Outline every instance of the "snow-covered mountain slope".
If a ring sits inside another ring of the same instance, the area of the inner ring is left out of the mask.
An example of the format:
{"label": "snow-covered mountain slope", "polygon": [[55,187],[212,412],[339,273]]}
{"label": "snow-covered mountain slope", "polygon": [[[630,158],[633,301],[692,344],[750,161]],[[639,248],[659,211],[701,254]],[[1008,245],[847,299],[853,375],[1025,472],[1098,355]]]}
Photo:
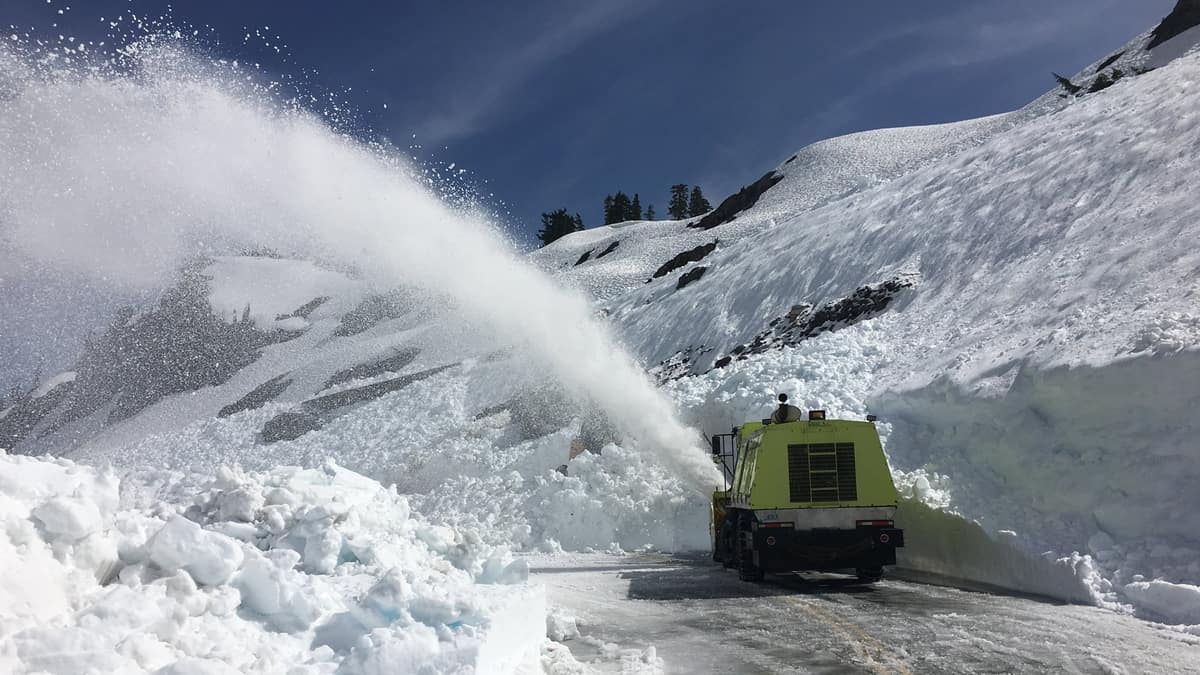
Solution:
{"label": "snow-covered mountain slope", "polygon": [[[998,133],[1035,118],[1054,113],[1069,103],[1064,89],[1053,89],[1016,111],[978,119],[935,125],[873,130],[825,140],[801,149],[746,188],[755,195],[752,204],[736,204],[729,217],[716,219],[723,224],[719,230],[697,227],[701,218],[678,221],[635,221],[600,227],[566,236],[531,254],[531,260],[568,283],[585,289],[602,304],[641,286],[676,254],[717,240],[726,246],[808,211],[893,180],[985,142]],[[1146,31],[1109,56],[1097,61],[1070,79],[1081,88],[1079,96],[1086,98],[1101,74],[1108,78],[1136,75],[1166,65],[1192,48],[1200,38],[1199,28],[1190,29],[1148,49],[1157,31]]]}
{"label": "snow-covered mountain slope", "polygon": [[[1183,188],[1197,131],[1190,119],[1195,59],[1117,86],[1055,115],[1037,118],[943,162],[831,205],[793,217],[757,237],[741,239],[705,258],[706,276],[681,291],[670,277],[624,296],[610,314],[649,362],[664,359],[685,346],[713,347],[712,359],[695,364],[699,368],[745,344],[793,305],[823,306],[851,295],[859,287],[911,274],[915,288],[903,298],[905,320],[895,326],[896,343],[908,346],[894,383],[921,386],[946,373],[956,381],[976,381],[1017,360],[1041,367],[1105,364],[1121,355],[1160,350],[1165,346],[1146,332],[1168,325],[1186,345],[1198,336],[1188,312],[1195,308],[1196,253],[1176,243],[1191,238],[1195,207]],[[662,325],[673,326],[687,337],[665,333]]]}
{"label": "snow-covered mountain slope", "polygon": [[978,120],[931,126],[869,131],[823,141],[806,147],[764,176],[777,180],[748,211],[738,214],[737,219],[711,231],[689,226],[700,220],[633,222],[595,228],[565,237],[531,254],[531,260],[565,280],[585,289],[603,303],[611,301],[642,286],[674,254],[718,240],[724,246],[759,233],[763,228],[892,179],[978,143],[1009,125],[1010,113]]}

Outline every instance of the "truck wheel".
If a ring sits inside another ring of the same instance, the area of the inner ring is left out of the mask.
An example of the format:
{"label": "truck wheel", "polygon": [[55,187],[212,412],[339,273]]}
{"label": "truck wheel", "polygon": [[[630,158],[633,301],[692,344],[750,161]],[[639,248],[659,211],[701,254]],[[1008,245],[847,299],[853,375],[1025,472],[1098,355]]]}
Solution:
{"label": "truck wheel", "polygon": [[736,555],[734,546],[736,539],[734,526],[727,517],[721,525],[718,536],[718,549],[720,552],[720,560],[724,568],[728,569],[735,567],[735,557]]}
{"label": "truck wheel", "polygon": [[865,583],[874,583],[880,581],[883,575],[883,571],[882,567],[876,567],[872,568],[856,568],[856,574],[859,581]]}
{"label": "truck wheel", "polygon": [[752,534],[749,517],[744,517],[739,520],[739,525],[735,533],[736,537],[737,562],[739,577],[742,581],[756,582],[762,580],[764,576],[763,570],[754,563],[754,556]]}

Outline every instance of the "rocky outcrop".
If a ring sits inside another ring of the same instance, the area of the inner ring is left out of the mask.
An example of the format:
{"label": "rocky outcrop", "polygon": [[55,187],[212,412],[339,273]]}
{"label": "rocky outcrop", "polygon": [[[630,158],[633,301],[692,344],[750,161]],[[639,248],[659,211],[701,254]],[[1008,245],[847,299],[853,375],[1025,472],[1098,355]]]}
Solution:
{"label": "rocky outcrop", "polygon": [[392,356],[376,361],[359,365],[337,372],[327,380],[322,388],[326,389],[334,385],[357,379],[364,379],[374,377],[390,372],[398,372],[414,361],[421,351],[415,348],[410,347],[398,351]]}
{"label": "rocky outcrop", "polygon": [[815,336],[849,326],[883,313],[901,292],[917,283],[916,274],[904,274],[880,283],[860,287],[848,296],[815,308],[807,303],[793,305],[785,315],[775,318],[748,343],[736,345],[713,361],[711,368],[705,369],[703,364],[709,361],[700,357],[715,350],[708,347],[687,347],[661,362],[649,372],[661,383],[725,367],[736,361],[746,360],[752,355],[796,345]]}
{"label": "rocky outcrop", "polygon": [[385,321],[401,317],[415,307],[410,293],[401,290],[397,290],[389,293],[370,296],[361,301],[359,305],[343,316],[333,335],[341,337],[357,335]]}
{"label": "rocky outcrop", "polygon": [[384,395],[404,388],[415,382],[425,379],[452,367],[457,364],[450,364],[360,387],[341,391],[305,401],[303,405],[306,411],[321,413],[329,412],[343,407],[376,399]]}
{"label": "rocky outcrop", "polygon": [[75,382],[65,382],[39,397],[31,396],[32,392],[6,397],[0,405],[0,448],[13,449],[23,440],[31,435],[37,427],[69,399],[75,388]]}
{"label": "rocky outcrop", "polygon": [[214,312],[208,301],[209,278],[203,274],[204,264],[198,263],[182,272],[180,281],[164,293],[157,305],[140,313],[129,307],[120,310],[103,335],[87,341],[84,351],[74,368],[78,373],[73,392],[55,423],[60,425],[86,417],[102,409],[108,408],[107,421],[114,422],[129,418],[167,396],[225,383],[237,372],[259,358],[263,347],[296,337],[294,332],[261,330],[246,316],[240,321],[229,322]]}
{"label": "rocky outcrop", "polygon": [[290,313],[286,314],[277,315],[275,320],[279,321],[291,318],[300,318],[307,319],[312,312],[330,299],[330,296],[319,296],[308,302]]}
{"label": "rocky outcrop", "polygon": [[270,443],[295,439],[311,431],[319,429],[323,426],[322,420],[315,415],[304,412],[286,412],[278,415],[267,422],[263,427],[260,437],[263,442]]}
{"label": "rocky outcrop", "polygon": [[1178,0],[1174,9],[1153,31],[1146,49],[1153,49],[1188,30],[1200,24],[1200,0]]}
{"label": "rocky outcrop", "polygon": [[257,409],[279,396],[291,385],[292,381],[287,378],[288,373],[284,373],[271,379],[257,387],[242,398],[235,402],[222,408],[218,413],[217,417],[227,417],[242,411]]}
{"label": "rocky outcrop", "polygon": [[599,253],[596,257],[597,260],[606,256],[613,252],[619,247],[620,241],[612,241],[601,253]]}
{"label": "rocky outcrop", "polygon": [[699,280],[704,275],[708,268],[704,266],[698,266],[681,275],[678,281],[677,280],[676,291],[680,290],[694,282]]}
{"label": "rocky outcrop", "polygon": [[267,422],[260,433],[261,441],[269,443],[284,440],[292,440],[321,427],[327,422],[340,416],[352,406],[380,398],[385,395],[402,389],[416,382],[433,376],[459,364],[450,364],[355,388],[348,389],[304,401],[298,410],[281,413]]}
{"label": "rocky outcrop", "polygon": [[651,280],[647,280],[647,283],[653,279],[660,278],[690,263],[700,261],[715,250],[719,242],[716,240],[708,244],[701,245],[678,254],[658,268],[653,274]]}
{"label": "rocky outcrop", "polygon": [[783,179],[783,175],[774,171],[770,171],[752,184],[743,188],[737,193],[724,200],[717,208],[696,222],[690,223],[687,227],[706,230],[734,220],[738,214],[753,207],[763,194]]}

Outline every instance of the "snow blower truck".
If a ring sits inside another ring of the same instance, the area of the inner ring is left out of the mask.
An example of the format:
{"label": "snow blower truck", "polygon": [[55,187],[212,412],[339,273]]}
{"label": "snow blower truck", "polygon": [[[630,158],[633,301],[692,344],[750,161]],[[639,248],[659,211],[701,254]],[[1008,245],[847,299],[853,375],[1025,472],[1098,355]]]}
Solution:
{"label": "snow blower truck", "polygon": [[807,420],[773,423],[770,419],[746,423],[711,439],[713,458],[725,476],[725,489],[714,491],[712,509],[713,558],[728,568],[736,567],[742,581],[760,581],[765,573],[853,570],[860,582],[872,583],[881,579],[884,566],[896,564],[896,548],[904,546],[903,531],[894,527],[897,495],[872,416],[865,421],[826,420],[824,411],[810,410]]}

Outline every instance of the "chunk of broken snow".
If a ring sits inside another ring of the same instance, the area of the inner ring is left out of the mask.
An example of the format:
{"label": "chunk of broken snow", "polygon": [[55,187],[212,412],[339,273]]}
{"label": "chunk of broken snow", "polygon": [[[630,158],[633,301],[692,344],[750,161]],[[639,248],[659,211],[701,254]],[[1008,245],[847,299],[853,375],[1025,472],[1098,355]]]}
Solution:
{"label": "chunk of broken snow", "polygon": [[32,517],[39,522],[51,538],[74,542],[100,530],[103,524],[103,517],[95,501],[63,497],[56,497],[35,508],[31,512]]}
{"label": "chunk of broken snow", "polygon": [[152,537],[147,546],[150,560],[165,571],[173,572],[181,569],[187,572],[197,583],[205,585],[219,585],[228,581],[243,563],[244,554],[240,545],[228,537],[205,530],[198,525],[180,516],[175,516],[169,521]]}

